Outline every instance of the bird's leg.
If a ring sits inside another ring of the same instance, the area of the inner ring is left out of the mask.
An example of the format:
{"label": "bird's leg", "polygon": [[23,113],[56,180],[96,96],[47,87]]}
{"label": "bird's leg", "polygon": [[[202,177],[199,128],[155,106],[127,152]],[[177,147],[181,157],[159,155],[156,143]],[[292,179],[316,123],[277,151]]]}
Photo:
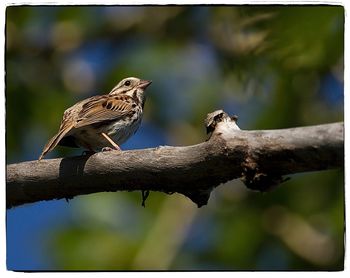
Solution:
{"label": "bird's leg", "polygon": [[102,151],[118,150],[121,151],[120,147],[106,134],[102,132],[101,135],[115,148],[113,149],[112,149],[108,147],[103,148]]}

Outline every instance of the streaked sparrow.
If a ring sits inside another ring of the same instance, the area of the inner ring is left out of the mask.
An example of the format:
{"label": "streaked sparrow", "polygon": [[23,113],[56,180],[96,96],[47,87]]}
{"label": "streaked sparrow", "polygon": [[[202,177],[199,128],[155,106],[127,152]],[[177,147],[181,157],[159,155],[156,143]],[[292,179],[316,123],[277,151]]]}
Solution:
{"label": "streaked sparrow", "polygon": [[111,91],[109,94],[90,97],[77,103],[65,111],[63,117],[58,133],[48,141],[41,154],[39,160],[43,158],[47,153],[51,151],[58,145],[73,147],[82,147],[90,151],[95,151],[100,149],[107,150],[115,149],[120,150],[119,145],[126,141],[132,135],[136,132],[141,122],[145,100],[144,90],[151,84],[151,81],[141,80],[134,77],[128,77],[119,82]]}

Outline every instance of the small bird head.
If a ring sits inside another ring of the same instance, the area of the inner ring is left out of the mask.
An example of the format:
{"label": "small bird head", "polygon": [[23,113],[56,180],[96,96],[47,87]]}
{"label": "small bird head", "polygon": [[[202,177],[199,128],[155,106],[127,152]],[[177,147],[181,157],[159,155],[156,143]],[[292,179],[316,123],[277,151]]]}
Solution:
{"label": "small bird head", "polygon": [[126,94],[132,97],[138,96],[136,97],[142,97],[143,93],[148,86],[152,83],[152,81],[144,80],[142,80],[138,78],[132,77],[128,77],[119,82],[111,91],[109,94],[112,95]]}

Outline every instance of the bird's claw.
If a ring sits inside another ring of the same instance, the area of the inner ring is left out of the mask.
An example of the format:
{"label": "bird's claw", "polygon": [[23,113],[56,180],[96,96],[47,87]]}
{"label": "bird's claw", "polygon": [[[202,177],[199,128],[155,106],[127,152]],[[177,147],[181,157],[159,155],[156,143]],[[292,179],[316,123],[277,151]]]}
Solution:
{"label": "bird's claw", "polygon": [[111,151],[116,150],[110,147],[103,147],[102,150],[102,152]]}

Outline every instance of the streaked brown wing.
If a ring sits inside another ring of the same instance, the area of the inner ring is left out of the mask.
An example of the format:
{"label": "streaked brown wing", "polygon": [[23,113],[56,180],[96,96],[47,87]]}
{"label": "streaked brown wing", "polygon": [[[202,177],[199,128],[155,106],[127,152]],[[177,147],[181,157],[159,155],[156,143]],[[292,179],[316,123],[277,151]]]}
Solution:
{"label": "streaked brown wing", "polygon": [[79,112],[82,110],[85,105],[91,102],[93,102],[100,98],[102,96],[95,96],[88,98],[78,102],[74,105],[65,110],[63,116],[60,126],[59,131],[63,130],[67,128],[67,126],[71,126],[73,124],[72,128],[73,127],[78,117]]}
{"label": "streaked brown wing", "polygon": [[117,120],[122,117],[133,113],[133,109],[136,105],[132,98],[124,95],[122,96],[114,96],[104,95],[96,98],[84,104],[81,111],[79,112],[78,117],[74,126],[75,128],[79,128],[84,126],[102,122],[106,121]]}

